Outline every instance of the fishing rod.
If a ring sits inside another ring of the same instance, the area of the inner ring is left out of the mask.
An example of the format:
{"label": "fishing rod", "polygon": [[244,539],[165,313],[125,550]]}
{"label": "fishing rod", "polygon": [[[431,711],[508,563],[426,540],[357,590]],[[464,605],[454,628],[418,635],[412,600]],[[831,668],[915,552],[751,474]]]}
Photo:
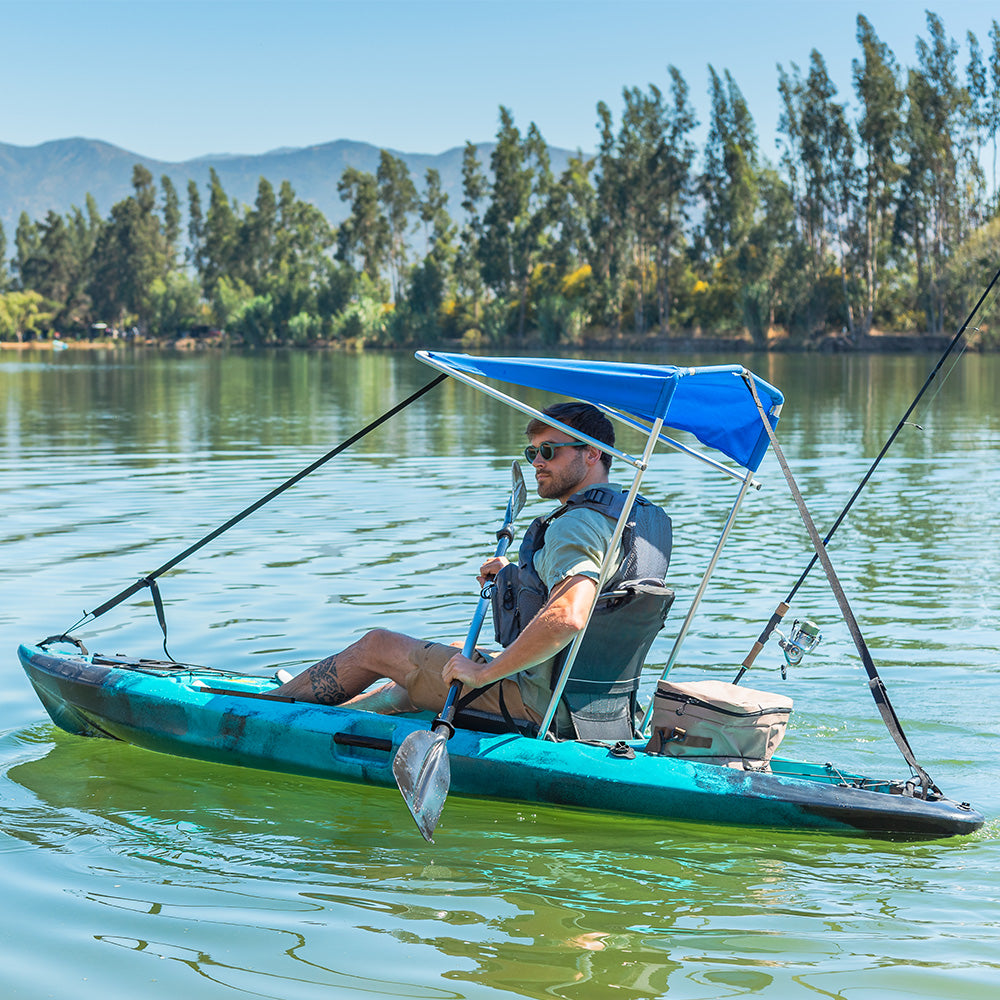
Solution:
{"label": "fishing rod", "polygon": [[45,643],[61,639],[78,642],[69,636],[70,632],[106,613],[145,587],[150,589],[159,624],[164,635],[164,650],[169,658],[166,648],[166,626],[161,597],[155,579],[172,568],[332,459],[422,396],[448,377],[444,373],[437,376],[418,390],[281,484],[150,573],[140,578],[92,611],[86,613],[63,634],[46,639]]}
{"label": "fishing rod", "polygon": [[[825,548],[878,467],[927,390],[954,349],[958,344],[992,290],[1000,279],[1000,269],[998,269],[968,316],[950,342],[902,417],[863,477],[822,541]],[[751,666],[788,611],[795,596],[820,557],[815,551],[809,562],[783,601],[779,602],[770,619],[763,629],[744,660],[733,682],[737,684]]]}

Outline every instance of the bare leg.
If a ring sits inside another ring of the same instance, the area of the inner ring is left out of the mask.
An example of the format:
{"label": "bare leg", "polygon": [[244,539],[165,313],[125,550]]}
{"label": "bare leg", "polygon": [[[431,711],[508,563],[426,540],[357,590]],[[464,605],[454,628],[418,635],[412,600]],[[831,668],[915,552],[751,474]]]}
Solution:
{"label": "bare leg", "polygon": [[[339,705],[358,696],[377,680],[387,678],[398,683],[405,694],[404,679],[415,665],[409,654],[425,645],[424,641],[383,629],[371,631],[347,648],[318,662],[275,690],[274,694],[322,704]],[[395,711],[407,710],[394,697]]]}
{"label": "bare leg", "polygon": [[413,704],[405,687],[391,681],[373,690],[365,692],[343,703],[346,706],[380,714],[394,714],[418,711],[418,707]]}

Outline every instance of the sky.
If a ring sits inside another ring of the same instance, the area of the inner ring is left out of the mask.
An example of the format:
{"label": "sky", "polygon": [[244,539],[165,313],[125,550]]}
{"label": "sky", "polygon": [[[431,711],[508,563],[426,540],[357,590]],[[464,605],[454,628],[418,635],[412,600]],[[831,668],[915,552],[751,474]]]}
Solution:
{"label": "sky", "polygon": [[856,17],[863,12],[902,66],[916,66],[915,40],[927,36],[925,9],[935,10],[959,46],[958,65],[965,69],[969,29],[989,53],[991,24],[1000,17],[998,0],[665,0],[367,0],[29,0],[0,0],[0,142],[24,147],[75,136],[102,140],[145,156],[173,163],[219,153],[248,154],[350,138],[398,151],[432,153],[495,137],[500,104],[510,108],[521,131],[534,121],[549,145],[592,152],[598,143],[596,104],[606,102],[618,123],[623,87],[669,89],[668,65],[680,69],[701,123],[708,119],[708,65],[731,72],[756,120],[762,153],[774,159],[779,106],[777,65],[808,70],[811,50],[819,50],[842,99],[852,104],[851,61],[858,56]]}

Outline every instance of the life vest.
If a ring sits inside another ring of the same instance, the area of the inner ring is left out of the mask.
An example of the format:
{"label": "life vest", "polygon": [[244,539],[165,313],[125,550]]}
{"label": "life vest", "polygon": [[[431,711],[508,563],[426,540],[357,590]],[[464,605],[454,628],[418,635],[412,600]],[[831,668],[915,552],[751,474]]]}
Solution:
{"label": "life vest", "polygon": [[[665,584],[672,543],[671,521],[665,510],[637,495],[622,536],[620,566],[608,580],[597,602],[562,697],[572,718],[578,739],[631,739],[636,735],[634,726],[636,694],[645,657],[664,620],[675,595]],[[545,604],[549,593],[534,567],[534,555],[543,547],[546,530],[554,520],[577,508],[594,509],[617,523],[628,495],[614,487],[597,486],[576,494],[552,514],[534,519],[525,534],[519,550],[519,561],[506,566],[498,575],[491,597],[496,640],[506,648]],[[553,688],[568,651],[568,646],[556,659],[550,684]]]}

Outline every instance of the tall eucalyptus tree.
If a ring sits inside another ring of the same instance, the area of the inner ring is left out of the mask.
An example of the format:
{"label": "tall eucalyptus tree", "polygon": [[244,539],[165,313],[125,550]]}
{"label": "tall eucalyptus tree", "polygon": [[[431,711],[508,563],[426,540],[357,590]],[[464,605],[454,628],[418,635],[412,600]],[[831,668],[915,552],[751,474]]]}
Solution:
{"label": "tall eucalyptus tree", "polygon": [[665,336],[669,330],[671,303],[671,275],[675,259],[680,255],[684,241],[684,228],[692,195],[692,174],[695,150],[689,135],[698,124],[689,101],[689,89],[680,71],[673,66],[668,66],[671,79],[671,102],[662,110],[662,131],[657,139],[657,148],[652,160],[654,209],[652,216],[652,235],[656,248],[658,270],[656,286],[661,331]]}
{"label": "tall eucalyptus tree", "polygon": [[163,222],[162,226],[167,258],[167,265],[170,270],[174,270],[177,266],[181,225],[181,215],[179,197],[170,176],[163,174],[160,180],[163,202]]}
{"label": "tall eucalyptus tree", "polygon": [[862,14],[857,17],[857,40],[862,52],[861,58],[853,61],[854,88],[862,111],[856,125],[861,151],[863,221],[862,262],[863,296],[859,327],[865,334],[871,329],[879,302],[883,271],[889,254],[893,229],[897,186],[902,176],[900,161],[903,94],[899,82],[899,70],[891,50],[877,36],[871,24]]}
{"label": "tall eucalyptus tree", "polygon": [[904,153],[906,165],[900,191],[896,230],[898,240],[912,252],[917,281],[916,304],[923,311],[929,332],[942,332],[945,320],[945,274],[950,248],[958,245],[967,233],[960,192],[961,139],[969,92],[960,86],[956,70],[957,44],[946,36],[942,21],[936,14],[926,12],[929,39],[917,38],[918,67],[909,71],[907,87],[907,113],[904,120]]}
{"label": "tall eucalyptus tree", "polygon": [[[708,135],[704,153],[704,169],[698,180],[698,190],[703,202],[703,216],[698,235],[709,290],[706,322],[730,324],[742,321],[758,346],[765,346],[767,337],[766,320],[772,314],[775,289],[762,275],[763,259],[772,247],[759,244],[766,231],[760,231],[758,214],[761,207],[760,170],[756,129],[742,92],[727,69],[722,77],[709,65],[711,106]],[[738,303],[738,313],[734,314],[727,303]]]}
{"label": "tall eucalyptus tree", "polygon": [[350,203],[349,217],[340,225],[337,234],[337,255],[339,260],[356,267],[360,260],[360,270],[376,285],[380,279],[382,266],[386,263],[389,243],[389,224],[380,208],[377,181],[373,174],[349,166],[343,173],[338,184],[338,192],[342,200]]}
{"label": "tall eucalyptus tree", "polygon": [[849,269],[853,270],[853,261],[848,261],[851,242],[848,237],[856,190],[855,147],[844,106],[834,100],[837,90],[829,76],[822,56],[814,48],[810,55],[810,68],[805,80],[794,63],[791,76],[779,65],[779,90],[784,104],[778,128],[787,137],[783,162],[791,181],[803,237],[807,248],[813,291],[809,326],[817,328],[832,318],[824,277],[835,259],[839,276],[844,310],[840,318],[853,330],[855,326],[855,307]]}
{"label": "tall eucalyptus tree", "polygon": [[467,141],[463,151],[462,168],[462,208],[464,220],[459,233],[459,249],[454,266],[456,282],[460,293],[471,305],[471,323],[477,328],[480,320],[480,308],[485,288],[480,263],[479,245],[482,235],[481,205],[488,189],[487,181],[477,154],[477,146]]}
{"label": "tall eucalyptus tree", "polygon": [[115,204],[97,239],[94,251],[94,268],[89,291],[96,307],[106,318],[119,325],[134,321],[145,328],[153,314],[152,288],[155,281],[164,277],[169,271],[169,255],[162,221],[157,210],[155,188],[152,176],[146,168],[137,163],[133,170],[133,195]]}
{"label": "tall eucalyptus tree", "polygon": [[992,187],[991,192],[992,202],[991,207],[993,212],[1000,211],[1000,190],[998,190],[997,165],[998,157],[998,137],[1000,137],[1000,23],[994,19],[991,24],[990,35],[991,46],[989,58],[989,67],[990,89],[988,107],[988,131],[992,146]]}
{"label": "tall eucalyptus tree", "polygon": [[430,332],[437,333],[440,313],[445,297],[453,283],[453,267],[456,252],[454,242],[456,229],[447,208],[448,196],[443,190],[439,170],[428,168],[425,175],[424,193],[418,204],[419,217],[423,224],[427,250],[423,258],[410,272],[407,302],[415,322]]}
{"label": "tall eucalyptus tree", "polygon": [[595,194],[591,227],[591,261],[594,278],[595,307],[599,319],[616,333],[620,331],[626,278],[629,240],[626,223],[625,201],[626,191],[625,172],[618,153],[618,143],[614,131],[612,113],[604,101],[597,104],[600,138],[596,169]]}
{"label": "tall eucalyptus tree", "polygon": [[536,125],[532,123],[523,139],[509,109],[501,106],[497,141],[491,156],[492,180],[489,203],[484,215],[479,250],[485,284],[497,295],[517,302],[516,334],[520,339],[525,333],[530,283],[533,271],[541,259],[550,222],[548,211],[552,175],[547,147]]}
{"label": "tall eucalyptus tree", "polygon": [[383,149],[381,153],[376,175],[378,198],[387,226],[387,255],[394,301],[401,301],[407,264],[408,248],[407,238],[412,225],[411,216],[418,208],[418,195],[406,163]]}
{"label": "tall eucalyptus tree", "polygon": [[226,193],[215,169],[211,167],[209,185],[209,202],[201,230],[202,238],[198,249],[199,271],[205,298],[211,301],[214,297],[221,278],[238,276],[242,267],[237,208]]}

